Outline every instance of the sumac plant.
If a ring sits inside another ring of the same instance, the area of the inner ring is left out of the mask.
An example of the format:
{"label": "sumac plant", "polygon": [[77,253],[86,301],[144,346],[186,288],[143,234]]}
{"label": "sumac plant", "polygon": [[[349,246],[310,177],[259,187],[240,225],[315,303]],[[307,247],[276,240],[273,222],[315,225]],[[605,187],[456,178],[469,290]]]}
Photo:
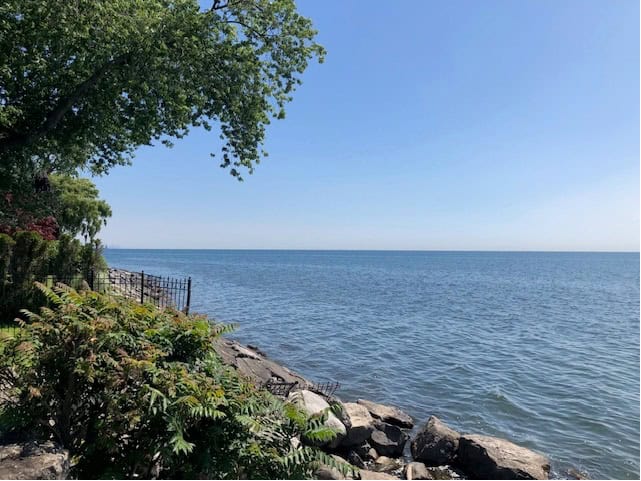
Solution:
{"label": "sumac plant", "polygon": [[230,367],[222,363],[213,346],[217,338],[230,329],[201,316],[188,316],[170,309],[161,310],[151,305],[141,305],[125,298],[85,291],[77,291],[61,284],[52,289],[38,284],[50,303],[37,314],[25,310],[20,330],[11,336],[0,333],[0,383],[3,400],[0,404],[0,428],[4,438],[53,439],[70,450],[74,475],[85,478],[259,478],[309,478],[321,462],[342,469],[332,458],[315,448],[302,445],[297,439],[309,439],[321,442],[333,438],[334,433],[323,424],[325,414],[309,418],[296,407],[260,390]]}

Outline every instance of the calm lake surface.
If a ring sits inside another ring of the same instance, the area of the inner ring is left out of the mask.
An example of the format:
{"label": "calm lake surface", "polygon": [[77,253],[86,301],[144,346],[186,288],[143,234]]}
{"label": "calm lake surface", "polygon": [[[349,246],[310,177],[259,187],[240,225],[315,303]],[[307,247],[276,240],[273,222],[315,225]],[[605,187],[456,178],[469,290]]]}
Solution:
{"label": "calm lake surface", "polygon": [[347,401],[361,397],[398,405],[421,423],[433,413],[459,431],[497,435],[549,455],[555,476],[564,476],[571,466],[594,478],[639,478],[639,253],[578,253],[415,252],[330,251],[107,250],[105,255],[111,266],[163,275],[193,277],[192,311],[207,313],[221,322],[239,324],[234,337],[258,346],[272,357],[315,381],[335,380],[343,384],[338,394]]}

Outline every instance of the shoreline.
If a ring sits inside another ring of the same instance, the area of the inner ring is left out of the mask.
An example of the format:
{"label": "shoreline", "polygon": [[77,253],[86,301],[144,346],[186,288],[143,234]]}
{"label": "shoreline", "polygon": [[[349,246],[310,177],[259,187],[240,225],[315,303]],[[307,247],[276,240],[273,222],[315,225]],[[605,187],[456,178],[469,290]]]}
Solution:
{"label": "shoreline", "polygon": [[[504,439],[478,434],[459,434],[433,415],[422,425],[416,424],[410,416],[394,406],[381,404],[363,399],[344,401],[337,396],[326,396],[314,391],[314,383],[283,365],[274,361],[256,346],[245,345],[236,340],[220,338],[215,348],[226,364],[230,365],[262,387],[270,382],[293,383],[292,389],[279,397],[297,402],[309,415],[317,413],[333,404],[341,407],[329,415],[327,424],[338,429],[338,439],[321,448],[340,462],[348,463],[360,471],[360,478],[345,478],[337,470],[322,466],[318,473],[320,479],[549,479],[550,463],[547,457]],[[576,471],[574,479],[587,479]]]}
{"label": "shoreline", "polygon": [[[301,395],[306,399],[301,407],[311,415],[321,411],[316,406],[336,404],[342,408],[331,422],[340,431],[338,444],[325,446],[324,450],[341,462],[345,462],[365,471],[370,476],[391,476],[383,479],[446,479],[493,478],[505,476],[522,479],[548,479],[551,473],[550,461],[547,457],[501,438],[474,434],[459,434],[435,416],[429,416],[422,425],[415,424],[411,417],[396,407],[361,399],[344,401],[332,393],[328,396],[318,389],[319,385],[271,358],[258,347],[244,344],[237,340],[221,337],[214,347],[225,363],[231,366],[263,388],[284,399],[291,399]],[[342,441],[355,429],[368,436],[357,443]],[[336,471],[321,472],[322,479],[345,479]],[[587,479],[585,475],[571,468],[565,474],[571,479]],[[136,274],[110,266],[109,270],[130,276]],[[381,417],[381,412],[387,413],[388,417]],[[352,417],[359,418],[355,425]],[[461,441],[464,449],[459,453]]]}

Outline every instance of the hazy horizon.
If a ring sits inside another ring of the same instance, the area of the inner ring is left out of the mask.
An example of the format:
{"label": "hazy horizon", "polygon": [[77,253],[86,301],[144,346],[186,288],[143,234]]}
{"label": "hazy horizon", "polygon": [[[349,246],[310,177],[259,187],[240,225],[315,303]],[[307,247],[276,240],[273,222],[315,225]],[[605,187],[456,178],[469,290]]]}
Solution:
{"label": "hazy horizon", "polygon": [[641,254],[640,250],[634,251],[628,251],[622,250],[618,251],[576,250],[502,250],[452,249],[338,249],[310,248],[175,248],[169,247],[157,248],[137,247],[105,246],[103,248],[113,250],[156,250],[163,251],[167,250],[188,251],[273,251],[330,252],[459,252],[482,253],[586,253]]}

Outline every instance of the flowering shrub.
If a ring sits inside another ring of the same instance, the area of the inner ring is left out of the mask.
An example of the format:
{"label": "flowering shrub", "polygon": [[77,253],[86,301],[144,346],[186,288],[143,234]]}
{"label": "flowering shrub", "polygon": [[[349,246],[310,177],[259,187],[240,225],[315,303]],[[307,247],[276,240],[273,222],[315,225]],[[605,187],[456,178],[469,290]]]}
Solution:
{"label": "flowering shrub", "polygon": [[51,216],[46,217],[29,223],[24,230],[34,232],[38,234],[46,240],[54,240],[58,239],[60,231],[58,223],[55,217]]}

